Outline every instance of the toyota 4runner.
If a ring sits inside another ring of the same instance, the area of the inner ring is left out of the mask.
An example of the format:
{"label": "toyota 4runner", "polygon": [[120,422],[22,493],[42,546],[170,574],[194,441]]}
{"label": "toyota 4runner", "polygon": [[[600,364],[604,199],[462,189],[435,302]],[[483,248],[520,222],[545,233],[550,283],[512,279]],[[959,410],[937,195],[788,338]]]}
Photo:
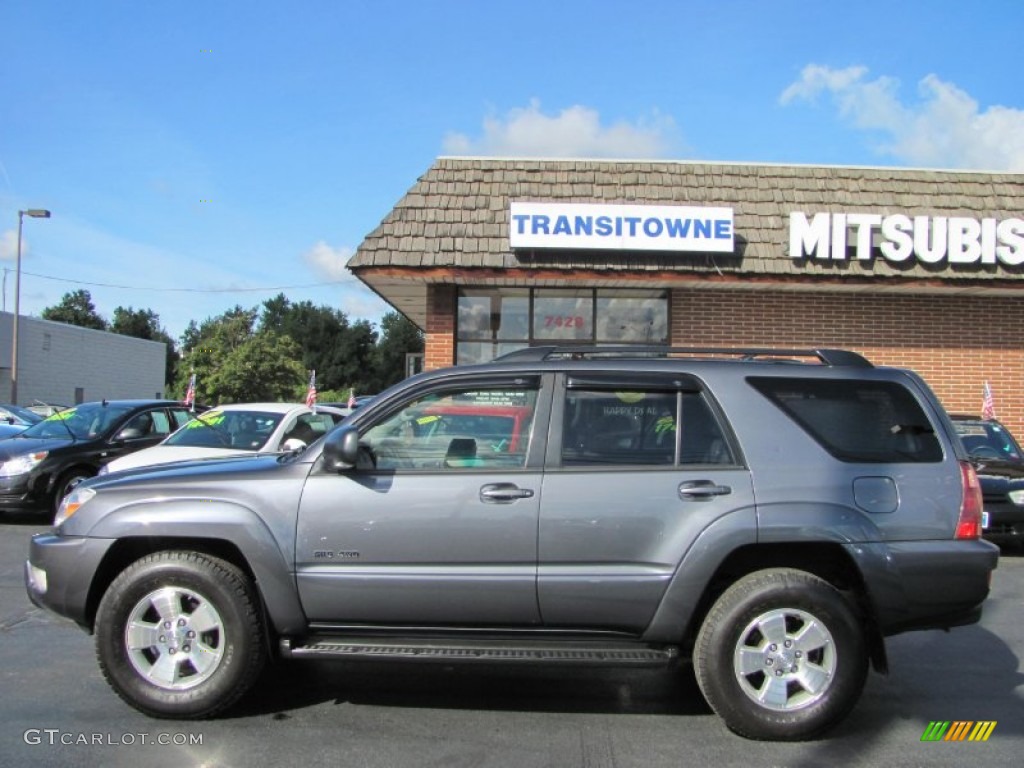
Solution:
{"label": "toyota 4runner", "polygon": [[[996,547],[979,539],[982,500],[976,475],[946,413],[922,379],[907,370],[877,367],[850,351],[534,347],[489,363],[424,373],[397,385],[305,450],[272,456],[203,461],[115,473],[81,483],[62,503],[51,532],[34,536],[24,574],[30,599],[94,632],[99,663],[109,684],[128,704],[154,717],[208,717],[234,704],[255,681],[269,657],[595,665],[666,665],[691,659],[700,690],[729,728],[752,739],[812,739],[845,716],[859,699],[869,667],[886,672],[885,637],[909,630],[953,627],[978,621],[998,556]],[[496,419],[514,415],[513,429]]]}

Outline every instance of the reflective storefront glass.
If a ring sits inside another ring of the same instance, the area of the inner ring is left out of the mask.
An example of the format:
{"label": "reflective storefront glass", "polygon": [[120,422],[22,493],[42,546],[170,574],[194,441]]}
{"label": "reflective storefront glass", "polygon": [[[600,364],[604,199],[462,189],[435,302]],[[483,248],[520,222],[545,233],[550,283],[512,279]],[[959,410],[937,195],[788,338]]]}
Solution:
{"label": "reflective storefront glass", "polygon": [[469,288],[460,290],[458,300],[456,364],[484,362],[517,349],[540,344],[666,344],[668,340],[668,292],[664,290],[628,289]]}

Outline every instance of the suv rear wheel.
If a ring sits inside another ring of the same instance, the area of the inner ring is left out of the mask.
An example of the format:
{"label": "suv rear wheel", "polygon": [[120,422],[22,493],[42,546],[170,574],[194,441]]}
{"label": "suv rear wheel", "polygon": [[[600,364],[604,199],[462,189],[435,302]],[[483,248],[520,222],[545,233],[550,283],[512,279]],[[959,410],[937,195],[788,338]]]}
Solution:
{"label": "suv rear wheel", "polygon": [[205,717],[227,708],[241,697],[256,679],[267,657],[258,598],[248,576],[228,561],[194,552],[166,551],[147,556],[127,567],[111,584],[100,603],[95,622],[97,655],[104,676],[123,700],[148,715],[169,718]]}
{"label": "suv rear wheel", "polygon": [[728,588],[713,605],[698,634],[693,660],[698,683],[709,704],[731,730],[749,738],[780,740],[811,739],[845,716],[858,700],[866,679],[868,662],[863,630],[849,602],[829,583],[809,573],[790,569],[770,569],[749,574]]}

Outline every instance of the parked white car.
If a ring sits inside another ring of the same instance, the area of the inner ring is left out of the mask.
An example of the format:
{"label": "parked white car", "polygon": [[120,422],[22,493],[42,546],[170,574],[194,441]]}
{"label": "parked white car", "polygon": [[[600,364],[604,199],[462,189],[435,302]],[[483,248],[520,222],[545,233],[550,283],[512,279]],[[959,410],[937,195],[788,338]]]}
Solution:
{"label": "parked white car", "polygon": [[316,440],[348,415],[348,409],[326,406],[309,407],[303,404],[279,403],[245,403],[220,406],[196,415],[194,419],[177,430],[156,446],[118,458],[105,466],[99,474],[179,461],[260,453],[272,453],[302,448]]}

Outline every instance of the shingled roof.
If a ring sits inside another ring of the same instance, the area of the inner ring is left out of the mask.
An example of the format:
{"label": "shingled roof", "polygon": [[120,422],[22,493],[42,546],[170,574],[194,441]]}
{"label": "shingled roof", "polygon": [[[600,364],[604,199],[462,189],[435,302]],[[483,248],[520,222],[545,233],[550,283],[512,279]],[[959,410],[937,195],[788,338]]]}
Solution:
{"label": "shingled roof", "polygon": [[[1024,270],[999,266],[948,267],[940,274],[923,264],[893,264],[882,259],[851,263],[789,258],[788,251],[789,213],[831,211],[1007,219],[1024,213],[1024,174],[878,168],[793,166],[696,162],[466,158],[438,158],[374,231],[367,236],[347,265],[356,275],[416,322],[425,321],[426,283],[566,285],[569,275],[590,285],[691,285],[695,282],[735,288],[754,287],[768,282],[808,290],[878,289],[881,278],[889,289],[909,292],[970,290],[1006,294],[1024,287]],[[737,249],[732,255],[643,253],[583,252],[513,251],[509,245],[509,209],[511,201],[712,205],[733,207]]]}

